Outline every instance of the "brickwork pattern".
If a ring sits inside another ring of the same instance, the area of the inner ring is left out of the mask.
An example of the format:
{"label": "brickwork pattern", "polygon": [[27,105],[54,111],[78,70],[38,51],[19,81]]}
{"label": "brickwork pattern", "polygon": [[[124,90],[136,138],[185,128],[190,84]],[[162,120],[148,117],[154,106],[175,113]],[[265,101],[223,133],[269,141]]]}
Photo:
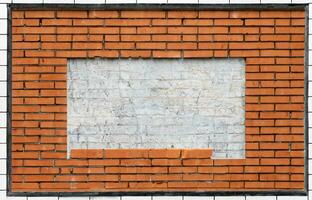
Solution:
{"label": "brickwork pattern", "polygon": [[[12,13],[13,52],[12,81],[12,191],[168,191],[265,190],[286,190],[293,189],[302,190],[304,186],[304,132],[303,128],[304,94],[304,11],[25,11],[19,10]],[[72,150],[71,159],[67,161],[66,118],[66,75],[68,58],[112,58],[246,58],[246,105],[245,109],[246,159],[224,160],[211,160],[211,150],[163,149],[147,150]]]}

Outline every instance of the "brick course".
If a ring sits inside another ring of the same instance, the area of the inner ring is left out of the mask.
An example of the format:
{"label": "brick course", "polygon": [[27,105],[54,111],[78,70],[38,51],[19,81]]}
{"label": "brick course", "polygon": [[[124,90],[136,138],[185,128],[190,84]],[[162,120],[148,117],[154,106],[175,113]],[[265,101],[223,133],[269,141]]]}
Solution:
{"label": "brick course", "polygon": [[[39,11],[13,10],[12,15],[12,46],[13,50],[12,73],[12,192],[30,191],[53,192],[70,191],[173,191],[260,190],[303,190],[304,186],[304,113],[304,11],[111,11],[53,11]],[[226,160],[211,160],[208,152],[189,150],[153,150],[74,150],[71,159],[67,160],[66,119],[66,67],[68,58],[96,58],[211,58],[244,57],[246,62],[246,159]]]}

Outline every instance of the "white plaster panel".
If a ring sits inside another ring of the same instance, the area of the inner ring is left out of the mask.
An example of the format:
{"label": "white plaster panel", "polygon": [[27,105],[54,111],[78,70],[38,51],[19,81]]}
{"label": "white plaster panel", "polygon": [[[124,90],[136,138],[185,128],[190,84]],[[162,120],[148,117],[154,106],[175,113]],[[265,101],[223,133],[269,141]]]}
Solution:
{"label": "white plaster panel", "polygon": [[0,67],[2,64],[2,66],[7,64],[7,51],[5,50],[0,50]]}
{"label": "white plaster panel", "polygon": [[230,2],[229,0],[218,0],[220,1],[212,0],[199,0],[199,4],[226,4]]}
{"label": "white plaster panel", "polygon": [[276,200],[277,197],[275,196],[246,196],[246,200]]}
{"label": "white plaster panel", "polygon": [[[312,183],[312,175],[308,175],[308,179],[309,183]],[[312,184],[309,184],[309,188],[307,189],[312,190]],[[310,144],[309,147],[310,149]]]}
{"label": "white plaster panel", "polygon": [[214,200],[214,197],[212,196],[184,196],[183,200]]}
{"label": "white plaster panel", "polygon": [[4,174],[5,176],[7,168],[7,166],[6,168],[7,164],[6,159],[0,159],[0,174]]}
{"label": "white plaster panel", "polygon": [[59,200],[89,200],[89,197],[87,196],[84,196],[80,197],[59,197]]}
{"label": "white plaster panel", "polygon": [[6,112],[7,110],[7,98],[5,97],[0,97],[0,112]]}
{"label": "white plaster panel", "polygon": [[44,0],[44,3],[47,4],[55,4],[59,3],[66,4],[74,4],[74,0]]}
{"label": "white plaster panel", "polygon": [[6,175],[0,175],[0,188],[1,190],[5,190],[7,186]]}
{"label": "white plaster panel", "polygon": [[307,197],[305,196],[279,196],[278,195],[277,200],[307,200]]}
{"label": "white plaster panel", "polygon": [[213,158],[244,158],[244,129],[244,99],[245,91],[244,64],[242,59],[226,59],[144,60],[140,59],[134,60],[111,60],[101,59],[95,60],[79,59],[70,61],[68,67],[68,120],[69,148],[121,148],[125,149],[132,148],[214,148]]}
{"label": "white plaster panel", "polygon": [[312,66],[308,66],[308,77],[309,81],[312,81]]}
{"label": "white plaster panel", "polygon": [[153,196],[153,200],[182,200],[182,196]]}
{"label": "white plaster panel", "polygon": [[5,199],[8,200],[28,200],[27,197],[13,196],[9,196]]}
{"label": "white plaster panel", "polygon": [[230,3],[233,4],[259,4],[260,2],[260,0],[230,0]]}
{"label": "white plaster panel", "polygon": [[269,4],[267,3],[274,4],[280,4],[291,3],[291,0],[261,0],[261,3],[264,4]]}
{"label": "white plaster panel", "polygon": [[310,2],[310,0],[292,0],[292,3],[295,4],[305,4]]}
{"label": "white plaster panel", "polygon": [[7,67],[5,66],[0,66],[0,81],[6,81],[7,79]]}
{"label": "white plaster panel", "polygon": [[312,141],[312,128],[309,128],[308,130],[309,138],[309,142],[311,145]]}
{"label": "white plaster panel", "polygon": [[198,2],[198,0],[168,0],[168,3],[171,4],[197,4]]}
{"label": "white plaster panel", "polygon": [[20,4],[34,4],[43,3],[43,0],[30,0],[32,1],[26,0],[13,0],[13,3]]}
{"label": "white plaster panel", "polygon": [[167,2],[167,0],[137,0],[137,3],[150,4],[166,4]]}
{"label": "white plaster panel", "polygon": [[58,197],[54,197],[44,196],[40,197],[42,196],[38,197],[28,197],[28,199],[26,200],[58,200]]}
{"label": "white plaster panel", "polygon": [[309,86],[308,91],[308,96],[311,97],[312,97],[312,82],[309,82],[308,85],[309,85],[308,88]]}
{"label": "white plaster panel", "polygon": [[7,18],[7,5],[5,4],[0,4],[0,18]]}
{"label": "white plaster panel", "polygon": [[8,158],[7,157],[7,148],[6,144],[0,144],[0,159]]}
{"label": "white plaster panel", "polygon": [[6,133],[6,128],[0,128],[0,145],[1,143],[4,144],[6,143],[6,135],[7,131]]}
{"label": "white plaster panel", "polygon": [[0,30],[0,34],[7,34],[7,20],[5,19],[0,19],[0,28],[1,26]]}
{"label": "white plaster panel", "polygon": [[215,200],[245,200],[245,196],[217,196],[216,195]]}
{"label": "white plaster panel", "polygon": [[6,127],[7,121],[7,114],[5,113],[0,113],[0,127]]}
{"label": "white plaster panel", "polygon": [[121,199],[124,200],[150,200],[153,198],[150,196],[122,196]]}
{"label": "white plaster panel", "polygon": [[121,200],[121,197],[117,196],[114,196],[110,197],[111,196],[104,197],[100,197],[102,196],[96,197],[97,196],[93,197],[90,197],[90,200]]}
{"label": "white plaster panel", "polygon": [[309,146],[309,150],[308,154],[309,158],[312,158],[312,151],[311,147],[312,149],[312,144],[307,145]]}
{"label": "white plaster panel", "polygon": [[1,97],[6,96],[7,96],[7,83],[5,82],[0,82],[0,97],[3,96]]}
{"label": "white plaster panel", "polygon": [[0,35],[0,50],[6,50],[7,48],[7,35]]}
{"label": "white plaster panel", "polygon": [[[311,3],[312,1],[310,0],[309,0],[310,2],[308,10],[309,8],[309,18],[312,18],[312,12],[311,14],[312,8],[312,4]],[[309,32],[309,34],[312,34],[312,32],[310,31]],[[310,28],[312,27],[308,27]],[[312,30],[310,29],[308,30]]]}
{"label": "white plaster panel", "polygon": [[106,3],[109,4],[116,4],[127,3],[131,4],[136,3],[136,0],[106,0]]}
{"label": "white plaster panel", "polygon": [[78,4],[104,4],[105,2],[105,0],[75,0],[75,3]]}
{"label": "white plaster panel", "polygon": [[12,0],[0,0],[0,4],[3,4],[12,3]]}

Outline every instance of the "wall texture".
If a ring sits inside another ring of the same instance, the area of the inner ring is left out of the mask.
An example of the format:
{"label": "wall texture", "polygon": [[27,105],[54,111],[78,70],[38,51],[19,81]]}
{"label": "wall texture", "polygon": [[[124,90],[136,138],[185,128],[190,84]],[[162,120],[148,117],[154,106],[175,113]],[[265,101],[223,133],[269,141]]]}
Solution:
{"label": "wall texture", "polygon": [[[38,11],[16,10],[12,13],[13,52],[12,81],[13,108],[12,125],[12,192],[29,191],[160,191],[272,190],[302,190],[304,186],[304,132],[303,128],[304,94],[304,11],[97,11],[53,11]],[[186,149],[170,150],[159,149],[155,150],[111,150],[107,149],[85,150],[72,150],[71,159],[67,161],[66,100],[67,58],[109,58],[244,58],[246,63],[245,131],[246,135],[246,159],[211,159],[211,149],[193,150]]]}
{"label": "wall texture", "polygon": [[77,60],[70,60],[67,67],[67,114],[68,154],[73,149],[117,149],[154,148],[184,149],[213,148],[213,158],[244,158],[245,140],[244,112],[245,88],[245,65],[243,59],[159,59],[155,60],[149,59],[119,59],[115,60],[99,59],[81,59]]}

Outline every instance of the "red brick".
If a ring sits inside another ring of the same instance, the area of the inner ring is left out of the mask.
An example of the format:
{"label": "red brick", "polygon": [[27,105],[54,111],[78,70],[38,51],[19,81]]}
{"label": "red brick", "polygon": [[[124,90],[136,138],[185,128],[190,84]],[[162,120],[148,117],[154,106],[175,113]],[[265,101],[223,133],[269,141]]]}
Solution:
{"label": "red brick", "polygon": [[150,12],[142,11],[121,11],[121,18],[165,18],[166,13],[163,11],[148,11]]}
{"label": "red brick", "polygon": [[87,18],[87,11],[57,11],[56,13],[58,18]]}
{"label": "red brick", "polygon": [[73,149],[70,154],[71,156],[71,158],[81,158],[79,159],[84,158],[89,158],[87,159],[96,158],[103,158],[103,150],[88,149],[86,150],[79,150]]}

